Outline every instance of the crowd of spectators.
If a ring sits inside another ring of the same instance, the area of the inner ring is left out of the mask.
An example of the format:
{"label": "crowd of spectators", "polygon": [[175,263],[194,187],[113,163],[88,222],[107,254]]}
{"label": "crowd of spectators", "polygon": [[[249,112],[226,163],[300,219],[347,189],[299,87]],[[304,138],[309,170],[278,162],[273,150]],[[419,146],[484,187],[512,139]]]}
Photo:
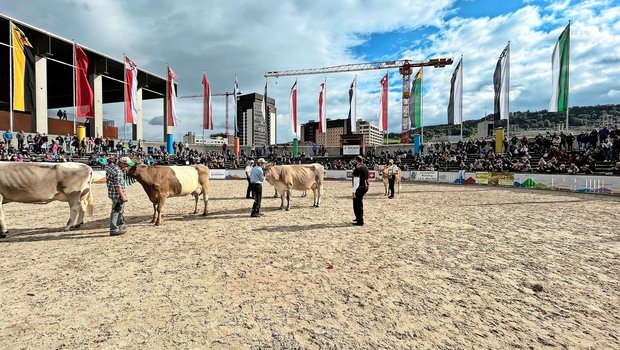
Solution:
{"label": "crowd of spectators", "polygon": [[[620,174],[620,129],[610,130],[604,127],[587,133],[551,133],[539,134],[531,140],[525,136],[502,139],[505,152],[501,153],[494,152],[496,140],[474,139],[453,144],[446,142],[430,142],[421,146],[419,155],[414,155],[412,150],[377,151],[376,146],[366,149],[365,162],[370,169],[379,169],[392,159],[404,170],[454,170],[508,172],[527,172],[581,174],[591,174],[597,171],[597,164],[610,163],[614,173]],[[242,149],[238,158],[224,143],[220,151],[199,152],[180,142],[173,143],[174,155],[169,155],[164,149],[156,149],[145,152],[141,141],[121,141],[105,138],[85,138],[80,142],[77,137],[68,135],[51,138],[44,134],[26,134],[19,132],[15,136],[9,131],[2,133],[0,144],[0,161],[70,161],[74,158],[89,156],[89,165],[104,167],[109,163],[109,158],[120,155],[130,155],[149,165],[181,165],[204,164],[213,169],[241,169],[247,160],[262,157],[277,164],[298,164],[314,162],[321,163],[328,170],[345,170],[354,168],[345,157],[330,157],[323,145],[313,145],[310,152],[293,155],[289,145],[252,147],[249,153]]]}

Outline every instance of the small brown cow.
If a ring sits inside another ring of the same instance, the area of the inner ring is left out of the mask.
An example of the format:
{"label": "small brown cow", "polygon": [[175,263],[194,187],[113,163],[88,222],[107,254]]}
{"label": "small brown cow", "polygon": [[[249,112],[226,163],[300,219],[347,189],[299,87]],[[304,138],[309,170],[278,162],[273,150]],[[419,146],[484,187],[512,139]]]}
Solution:
{"label": "small brown cow", "polygon": [[[324,167],[317,163],[304,165],[268,165],[265,169],[265,178],[268,183],[272,184],[278,193],[281,193],[281,205],[280,209],[284,209],[288,211],[290,208],[290,202],[291,190],[307,191],[308,189],[312,189],[314,194],[313,207],[319,207],[323,189],[324,173]],[[285,196],[287,201],[286,208],[284,205]]]}
{"label": "small brown cow", "polygon": [[178,197],[192,194],[195,199],[195,207],[194,214],[197,214],[198,200],[202,193],[204,204],[203,216],[207,216],[208,200],[209,176],[209,170],[205,165],[182,166],[157,166],[149,167],[143,164],[135,165],[128,169],[127,176],[134,178],[141,184],[153,205],[154,210],[152,222],[159,226],[162,222],[162,211],[167,197]]}

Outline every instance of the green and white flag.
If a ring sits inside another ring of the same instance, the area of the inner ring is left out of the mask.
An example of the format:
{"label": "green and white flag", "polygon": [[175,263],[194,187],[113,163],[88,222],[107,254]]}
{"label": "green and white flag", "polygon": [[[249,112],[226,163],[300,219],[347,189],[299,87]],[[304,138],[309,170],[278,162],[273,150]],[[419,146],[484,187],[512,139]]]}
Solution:
{"label": "green and white flag", "polygon": [[570,23],[559,37],[553,52],[552,59],[552,95],[548,110],[550,112],[566,112],[568,107],[569,81],[569,59],[570,37]]}

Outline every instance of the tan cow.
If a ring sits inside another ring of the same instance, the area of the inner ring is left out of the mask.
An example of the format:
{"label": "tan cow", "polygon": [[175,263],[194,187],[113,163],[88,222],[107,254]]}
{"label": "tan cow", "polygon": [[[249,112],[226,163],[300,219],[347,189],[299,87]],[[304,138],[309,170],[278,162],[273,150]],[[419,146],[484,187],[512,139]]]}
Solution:
{"label": "tan cow", "polygon": [[70,217],[64,229],[68,230],[79,227],[83,224],[85,210],[91,217],[93,212],[93,199],[91,190],[92,170],[88,165],[79,163],[25,163],[3,162],[0,165],[0,238],[4,238],[7,231],[4,218],[3,205],[10,202],[44,204],[54,201],[68,202],[70,209]]}
{"label": "tan cow", "polygon": [[[384,189],[385,189],[384,195],[387,196],[388,192],[389,185],[388,172],[388,168],[384,167],[381,173],[382,179],[382,181],[384,185]],[[401,171],[399,167],[396,175],[395,178],[395,188],[397,188],[397,193],[400,193],[401,185]]]}
{"label": "tan cow", "polygon": [[306,165],[268,165],[265,169],[265,178],[267,182],[274,186],[277,192],[281,194],[281,205],[280,209],[285,209],[284,204],[284,199],[286,195],[287,203],[286,210],[290,210],[290,199],[292,190],[306,191],[312,188],[314,196],[313,207],[319,207],[323,189],[324,171],[324,167],[317,163]]}
{"label": "tan cow", "polygon": [[166,198],[184,196],[191,194],[195,197],[195,207],[194,214],[197,214],[198,200],[202,193],[204,205],[203,216],[207,216],[209,179],[209,170],[205,165],[182,166],[157,166],[149,167],[142,164],[138,164],[129,168],[127,172],[128,176],[134,178],[141,184],[150,200],[153,204],[154,211],[151,223],[159,225],[163,222],[162,217],[162,213]]}

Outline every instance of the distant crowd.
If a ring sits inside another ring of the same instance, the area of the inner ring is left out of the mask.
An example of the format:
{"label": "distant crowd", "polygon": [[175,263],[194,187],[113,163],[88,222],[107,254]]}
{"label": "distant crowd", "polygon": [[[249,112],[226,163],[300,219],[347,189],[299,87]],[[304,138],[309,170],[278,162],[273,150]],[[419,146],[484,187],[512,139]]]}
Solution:
{"label": "distant crowd", "polygon": [[[553,133],[539,134],[533,139],[523,136],[502,139],[505,153],[495,153],[495,140],[476,139],[455,143],[441,142],[422,144],[419,155],[414,155],[412,150],[378,151],[373,147],[367,147],[364,161],[370,169],[381,169],[391,158],[403,170],[461,170],[474,171],[591,174],[597,171],[597,164],[610,163],[614,174],[620,174],[620,130],[603,127],[587,133]],[[76,157],[87,157],[92,166],[105,167],[109,162],[109,158],[118,155],[130,155],[148,165],[181,165],[204,164],[213,169],[242,169],[247,160],[262,157],[271,162],[282,164],[295,164],[319,162],[327,169],[345,170],[354,168],[345,157],[330,157],[324,145],[312,145],[310,153],[293,154],[289,145],[252,147],[249,153],[242,149],[238,158],[225,143],[219,151],[201,152],[190,148],[181,142],[173,143],[174,154],[170,155],[165,150],[155,149],[148,153],[144,150],[142,141],[120,141],[99,137],[90,137],[79,141],[76,136],[67,135],[51,138],[44,134],[25,135],[22,131],[16,134],[7,131],[2,133],[0,144],[0,161],[70,161]]]}

